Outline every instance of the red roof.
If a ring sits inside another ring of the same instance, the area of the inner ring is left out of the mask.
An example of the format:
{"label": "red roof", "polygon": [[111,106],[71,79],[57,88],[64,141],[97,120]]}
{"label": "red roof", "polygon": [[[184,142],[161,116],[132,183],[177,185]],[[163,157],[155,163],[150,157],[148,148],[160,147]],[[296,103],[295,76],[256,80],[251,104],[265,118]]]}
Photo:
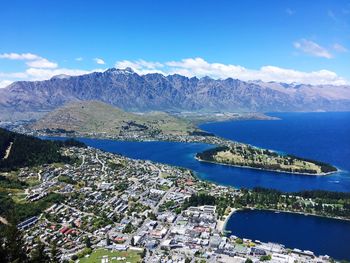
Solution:
{"label": "red roof", "polygon": [[59,231],[63,234],[65,233],[70,229],[68,227],[64,227]]}

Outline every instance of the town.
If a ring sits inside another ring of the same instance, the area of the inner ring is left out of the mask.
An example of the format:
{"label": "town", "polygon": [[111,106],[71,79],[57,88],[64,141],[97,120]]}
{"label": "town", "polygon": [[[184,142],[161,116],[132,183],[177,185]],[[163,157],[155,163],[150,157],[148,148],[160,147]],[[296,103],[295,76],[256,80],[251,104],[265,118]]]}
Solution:
{"label": "town", "polygon": [[74,164],[48,164],[35,169],[21,168],[18,173],[19,180],[35,182],[18,197],[28,202],[34,202],[53,194],[58,194],[64,198],[55,203],[38,216],[27,218],[17,225],[22,230],[28,247],[34,248],[39,241],[46,245],[49,252],[55,249],[61,262],[234,262],[255,262],[268,260],[272,262],[331,262],[331,258],[327,256],[316,256],[313,252],[287,248],[280,244],[268,243],[236,237],[225,231],[225,221],[235,209],[230,207],[219,213],[217,205],[204,205],[192,206],[186,205],[190,198],[201,193],[209,194],[217,198],[225,196],[233,201],[242,194],[240,190],[197,180],[191,171],[184,169],[147,161],[130,159],[125,157],[91,148],[70,147],[62,150],[62,154],[78,159]]}

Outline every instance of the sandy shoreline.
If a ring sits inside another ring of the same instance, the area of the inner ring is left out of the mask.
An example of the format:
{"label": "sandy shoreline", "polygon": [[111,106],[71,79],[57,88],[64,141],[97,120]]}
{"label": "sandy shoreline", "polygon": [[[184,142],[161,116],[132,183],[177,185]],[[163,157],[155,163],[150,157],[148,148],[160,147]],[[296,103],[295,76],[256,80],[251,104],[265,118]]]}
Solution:
{"label": "sandy shoreline", "polygon": [[224,233],[225,232],[227,223],[229,219],[232,215],[234,213],[239,210],[235,208],[231,208],[231,212],[226,216],[225,216],[224,220],[218,220],[216,228],[217,228],[217,229],[220,233]]}

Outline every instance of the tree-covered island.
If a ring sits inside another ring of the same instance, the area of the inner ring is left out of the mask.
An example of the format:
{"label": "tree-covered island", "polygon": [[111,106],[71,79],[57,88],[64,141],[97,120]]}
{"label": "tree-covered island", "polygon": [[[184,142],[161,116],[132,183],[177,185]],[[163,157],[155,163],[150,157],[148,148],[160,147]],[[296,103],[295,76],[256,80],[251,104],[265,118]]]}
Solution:
{"label": "tree-covered island", "polygon": [[225,146],[222,146],[207,150],[196,155],[196,158],[201,161],[211,162],[221,164],[259,169],[303,174],[318,175],[325,175],[337,171],[337,168],[329,164],[321,162],[298,157],[291,155],[280,154],[270,150],[262,149],[245,144],[236,143]]}

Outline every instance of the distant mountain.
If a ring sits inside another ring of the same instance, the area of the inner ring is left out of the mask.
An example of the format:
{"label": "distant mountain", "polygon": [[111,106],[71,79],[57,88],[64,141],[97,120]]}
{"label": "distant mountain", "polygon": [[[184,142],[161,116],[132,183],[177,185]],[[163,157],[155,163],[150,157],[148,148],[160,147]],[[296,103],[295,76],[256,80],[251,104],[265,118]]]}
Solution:
{"label": "distant mountain", "polygon": [[16,116],[31,118],[35,118],[43,112],[51,111],[69,102],[87,100],[98,100],[118,107],[128,111],[148,111],[152,110],[161,111],[247,111],[251,112],[288,111],[337,111],[350,110],[350,87],[346,86],[289,84],[282,83],[254,81],[247,82],[230,78],[222,80],[215,80],[208,77],[200,78],[189,78],[177,74],[166,76],[157,73],[153,74],[139,75],[128,68],[123,70],[113,68],[103,72],[96,72],[80,76],[57,76],[45,81],[18,81],[5,88],[0,90],[0,118],[4,119],[4,116],[16,118]]}
{"label": "distant mountain", "polygon": [[28,127],[32,130],[43,131],[47,133],[66,133],[74,132],[82,134],[93,133],[97,133],[109,135],[120,135],[151,134],[159,134],[157,133],[176,135],[185,135],[198,130],[190,122],[167,114],[162,112],[150,112],[142,114],[137,114],[126,112],[108,104],[97,101],[82,101],[80,102],[72,102],[49,113]]}

